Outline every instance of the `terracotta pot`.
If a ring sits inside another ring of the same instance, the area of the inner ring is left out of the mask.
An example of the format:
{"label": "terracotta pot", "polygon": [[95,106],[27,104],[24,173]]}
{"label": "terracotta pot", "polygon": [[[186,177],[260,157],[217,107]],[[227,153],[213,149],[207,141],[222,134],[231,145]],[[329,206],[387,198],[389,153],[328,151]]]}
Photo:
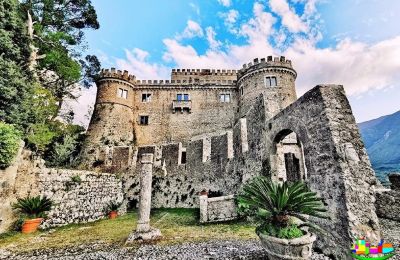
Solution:
{"label": "terracotta pot", "polygon": [[268,259],[273,260],[283,259],[298,260],[305,260],[310,259],[312,252],[312,245],[316,239],[316,235],[306,232],[302,237],[291,239],[282,239],[275,237],[270,236],[263,234],[258,235],[261,241],[263,246],[267,253]]}
{"label": "terracotta pot", "polygon": [[204,196],[202,195],[206,195],[207,197],[208,193],[207,191],[202,191],[201,190],[200,195]]}
{"label": "terracotta pot", "polygon": [[25,220],[22,226],[22,233],[31,233],[37,231],[37,230],[43,219],[44,218],[38,218],[34,219],[29,219]]}
{"label": "terracotta pot", "polygon": [[111,211],[109,214],[109,218],[112,219],[113,219],[117,218],[118,214],[118,212],[116,211]]}

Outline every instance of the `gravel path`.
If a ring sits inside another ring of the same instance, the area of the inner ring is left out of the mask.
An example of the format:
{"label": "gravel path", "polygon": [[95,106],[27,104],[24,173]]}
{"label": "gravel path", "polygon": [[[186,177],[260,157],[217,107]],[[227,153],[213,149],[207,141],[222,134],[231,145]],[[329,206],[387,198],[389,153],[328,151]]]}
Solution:
{"label": "gravel path", "polygon": [[[125,248],[109,246],[102,244],[94,244],[59,250],[51,250],[47,249],[33,252],[28,255],[9,255],[2,258],[0,252],[0,259],[37,260],[47,259],[50,260],[90,260],[104,259],[111,260],[129,259],[142,260],[163,260],[178,259],[182,260],[205,259],[247,259],[251,260],[266,259],[265,251],[262,248],[258,240],[252,240],[248,241],[212,241],[197,243],[186,243],[178,245],[167,246],[151,245],[143,245],[138,248]],[[328,260],[328,258],[315,252],[311,260]]]}
{"label": "gravel path", "polygon": [[[27,255],[13,255],[1,249],[0,250],[0,259],[31,260],[51,260],[95,260],[99,259],[116,260],[130,259],[141,260],[154,260],[175,259],[186,260],[215,259],[250,259],[248,260],[266,259],[265,252],[262,248],[258,240],[251,240],[247,241],[211,241],[195,243],[187,243],[167,246],[143,244],[134,248],[127,248],[116,245],[94,244],[89,244],[63,249],[46,249],[32,252]],[[380,218],[380,222],[385,240],[393,243],[399,254],[390,260],[400,260],[400,222],[393,221]],[[311,260],[329,260],[323,255],[314,253]]]}

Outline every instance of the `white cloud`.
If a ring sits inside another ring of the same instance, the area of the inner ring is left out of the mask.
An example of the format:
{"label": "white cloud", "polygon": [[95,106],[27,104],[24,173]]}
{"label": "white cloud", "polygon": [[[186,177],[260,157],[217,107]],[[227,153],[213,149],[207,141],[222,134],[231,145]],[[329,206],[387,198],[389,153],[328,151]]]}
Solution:
{"label": "white cloud", "polygon": [[227,7],[231,6],[232,2],[231,4],[231,0],[218,0],[219,3],[224,6]]}
{"label": "white cloud", "polygon": [[217,49],[223,44],[214,37],[216,37],[216,33],[212,27],[207,27],[206,30],[207,42],[208,40],[209,45],[212,50]]}
{"label": "white cloud", "polygon": [[237,20],[239,16],[239,12],[236,10],[232,9],[228,11],[229,12],[223,13],[221,15],[221,17],[223,17],[226,24],[234,24]]}
{"label": "white cloud", "polygon": [[[271,0],[269,1],[271,9],[271,10],[280,16],[282,20],[282,24],[286,27],[288,28],[288,30],[295,33],[300,32],[306,32],[307,30],[307,26],[300,18],[295,12],[295,11],[290,8],[288,3],[284,0]],[[307,8],[311,9],[311,6]],[[309,9],[308,12],[310,11]]]}
{"label": "white cloud", "polygon": [[226,26],[227,30],[228,31],[234,34],[237,34],[239,29],[235,28],[235,24],[237,21],[239,17],[239,12],[236,10],[232,9],[227,12],[217,14],[224,20],[224,25]]}
{"label": "white cloud", "polygon": [[140,49],[136,48],[132,50],[125,50],[126,55],[126,59],[121,59],[119,58],[115,60],[117,67],[122,70],[126,70],[140,79],[165,79],[170,73],[168,68],[162,65],[155,63],[148,62],[149,53]]}
{"label": "white cloud", "polygon": [[400,58],[400,36],[386,40],[370,45],[346,39],[342,41],[334,48],[329,48],[319,49],[305,40],[299,40],[290,48],[286,51],[285,55],[293,61],[293,64],[298,73],[297,88],[301,94],[317,84],[326,83],[343,84],[348,95],[358,95],[374,89],[383,89],[394,85],[400,83]]}
{"label": "white cloud", "polygon": [[179,40],[184,39],[188,39],[196,37],[201,37],[204,35],[203,30],[199,24],[198,23],[191,20],[187,20],[187,25],[183,32],[177,35],[175,38]]}

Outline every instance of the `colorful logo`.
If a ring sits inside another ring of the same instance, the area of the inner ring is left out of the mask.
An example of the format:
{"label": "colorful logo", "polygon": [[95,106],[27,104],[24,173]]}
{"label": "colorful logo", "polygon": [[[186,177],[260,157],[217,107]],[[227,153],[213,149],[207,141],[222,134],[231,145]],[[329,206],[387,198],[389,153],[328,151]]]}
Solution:
{"label": "colorful logo", "polygon": [[369,242],[367,242],[363,239],[358,239],[356,243],[352,245],[351,252],[351,256],[355,259],[361,259],[366,260],[370,259],[375,260],[381,260],[388,259],[394,256],[395,254],[393,245],[389,243],[385,243],[382,239],[378,245],[379,246],[371,246]]}

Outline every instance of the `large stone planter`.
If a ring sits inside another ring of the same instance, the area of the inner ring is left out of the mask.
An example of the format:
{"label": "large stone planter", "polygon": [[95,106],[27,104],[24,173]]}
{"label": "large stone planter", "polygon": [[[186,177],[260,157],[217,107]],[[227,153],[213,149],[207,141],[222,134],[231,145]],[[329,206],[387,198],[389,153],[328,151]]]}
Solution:
{"label": "large stone planter", "polygon": [[267,253],[269,260],[287,259],[296,260],[303,260],[310,259],[312,252],[312,247],[313,243],[316,239],[315,234],[307,233],[303,236],[298,238],[292,239],[282,239],[262,234],[258,235],[261,241],[263,246]]}

